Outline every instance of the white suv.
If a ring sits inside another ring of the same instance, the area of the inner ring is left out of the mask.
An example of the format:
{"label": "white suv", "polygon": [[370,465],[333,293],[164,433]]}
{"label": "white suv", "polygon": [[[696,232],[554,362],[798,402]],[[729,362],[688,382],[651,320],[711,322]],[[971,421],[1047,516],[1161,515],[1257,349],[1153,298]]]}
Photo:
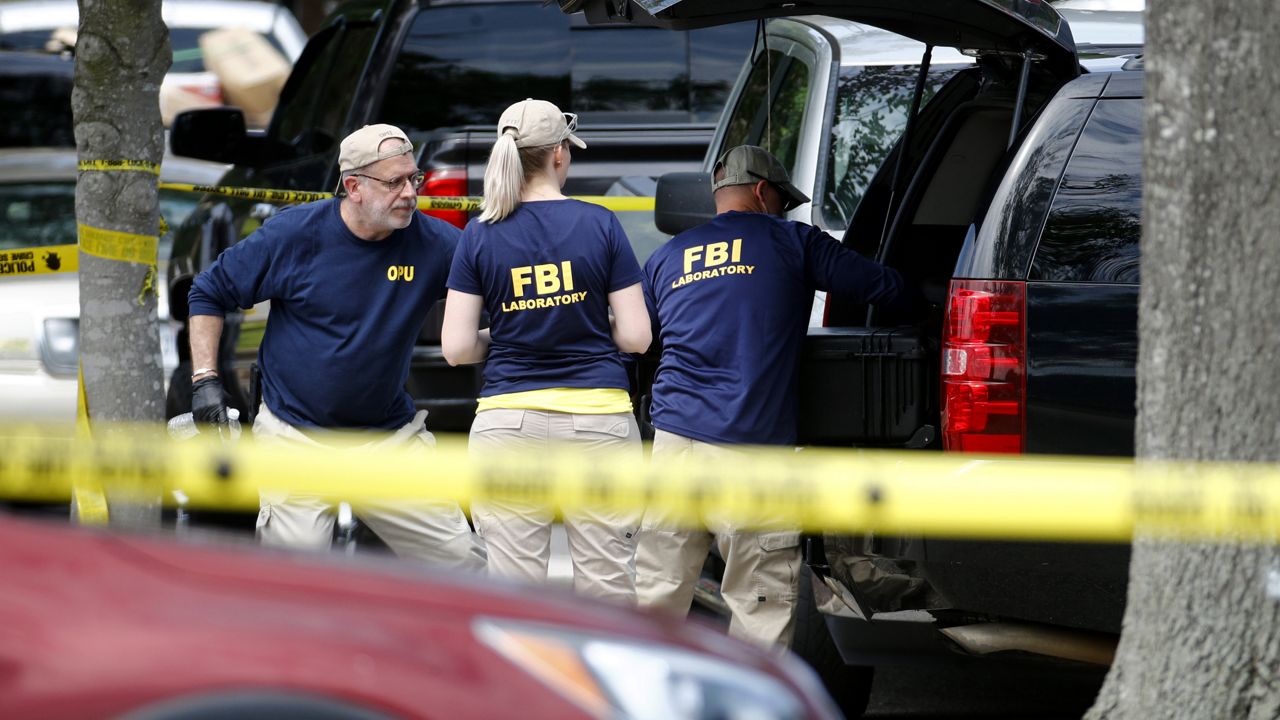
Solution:
{"label": "white suv", "polygon": [[[0,149],[0,257],[0,348],[0,421],[69,421],[74,419],[77,390],[79,308],[78,273],[67,271],[69,254],[76,252],[75,188],[78,158],[74,149],[30,148],[26,149]],[[161,181],[214,184],[226,168],[222,165],[169,156],[162,164]],[[175,227],[196,206],[200,194],[160,191],[160,211],[166,221]],[[168,307],[161,293],[159,309],[162,360],[167,372],[177,365],[176,342],[168,321]],[[161,237],[159,253],[162,287],[172,234]],[[52,271],[30,275],[31,268]]]}

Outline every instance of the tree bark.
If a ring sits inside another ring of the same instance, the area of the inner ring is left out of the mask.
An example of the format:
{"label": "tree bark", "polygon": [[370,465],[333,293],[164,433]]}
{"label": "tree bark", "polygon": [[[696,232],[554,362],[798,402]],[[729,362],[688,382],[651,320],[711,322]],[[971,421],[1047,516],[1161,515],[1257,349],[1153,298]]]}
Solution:
{"label": "tree bark", "polygon": [[[1148,4],[1146,31],[1145,179],[1136,442],[1138,458],[1165,459],[1275,461],[1280,454],[1280,302],[1280,202],[1276,169],[1280,164],[1280,139],[1273,106],[1280,90],[1270,48],[1280,25],[1272,3],[1261,0],[1161,0]],[[1115,664],[1088,718],[1217,718],[1271,720],[1280,716],[1280,598],[1268,596],[1268,573],[1280,573],[1280,555],[1274,546],[1239,543],[1175,543],[1148,538],[1135,541],[1123,632]]]}
{"label": "tree bark", "polygon": [[[156,422],[164,420],[163,373],[158,337],[154,256],[147,262],[121,261],[86,252],[86,228],[145,236],[158,236],[158,178],[151,171],[81,170],[77,184],[76,213],[80,231],[80,348],[86,403],[95,430],[110,422]],[[173,59],[166,28],[160,14],[160,0],[79,0],[79,29],[76,45],[75,88],[71,97],[79,162],[124,160],[160,164],[163,156],[163,133],[158,104],[159,86]],[[108,494],[113,524],[158,523],[159,499],[115,504]]]}

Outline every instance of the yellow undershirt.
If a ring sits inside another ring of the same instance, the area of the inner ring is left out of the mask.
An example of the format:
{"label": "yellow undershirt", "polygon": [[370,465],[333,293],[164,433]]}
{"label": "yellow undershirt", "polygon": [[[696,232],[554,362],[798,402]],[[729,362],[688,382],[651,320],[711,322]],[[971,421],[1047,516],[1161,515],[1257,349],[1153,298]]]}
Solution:
{"label": "yellow undershirt", "polygon": [[633,410],[628,391],[616,388],[549,388],[503,394],[479,398],[477,412],[492,409],[524,409],[583,414],[629,413]]}

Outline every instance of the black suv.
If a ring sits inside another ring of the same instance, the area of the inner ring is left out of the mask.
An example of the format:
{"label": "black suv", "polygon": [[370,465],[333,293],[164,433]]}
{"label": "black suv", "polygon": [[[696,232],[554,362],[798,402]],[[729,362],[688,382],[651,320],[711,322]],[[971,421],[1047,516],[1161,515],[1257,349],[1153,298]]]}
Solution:
{"label": "black suv", "polygon": [[[592,146],[576,156],[567,194],[602,194],[620,178],[654,176],[671,169],[699,167],[728,90],[752,44],[753,24],[747,23],[678,34],[626,25],[592,27],[580,16],[568,16],[538,0],[483,2],[423,0],[357,0],[341,5],[310,40],[293,69],[266,135],[245,134],[242,114],[231,108],[187,112],[176,118],[170,139],[174,153],[235,164],[223,185],[310,191],[331,191],[337,182],[336,161],[340,138],[366,123],[387,122],[403,128],[421,151],[418,163],[428,174],[422,195],[463,195],[477,190],[495,120],[506,105],[530,96],[549,100],[580,115],[580,136]],[[187,292],[195,275],[277,210],[269,204],[210,196],[177,232],[168,283],[174,319],[185,320]],[[439,312],[425,326],[410,375],[409,391],[430,414],[432,430],[466,431],[474,414],[478,367],[449,368],[438,351]],[[242,412],[248,404],[247,365],[254,356],[267,309],[227,320],[220,360],[225,384]],[[177,341],[182,364],[173,376],[168,405],[170,417],[189,407],[189,351],[184,330]],[[483,125],[483,142],[449,142],[451,136]],[[454,211],[431,212],[459,225],[467,218]]]}
{"label": "black suv", "polygon": [[68,57],[35,52],[0,50],[0,104],[5,110],[0,119],[0,147],[74,147],[73,119],[69,101],[74,81],[74,62]]}
{"label": "black suv", "polygon": [[[1018,0],[964,0],[930,4],[835,0],[805,10],[873,24],[932,45],[958,46],[976,56],[975,66],[959,70],[909,119],[906,131],[869,184],[844,233],[844,243],[901,271],[928,296],[934,309],[928,318],[899,316],[829,295],[825,327],[810,331],[800,372],[801,441],[806,444],[933,449],[964,452],[1129,455],[1133,450],[1141,186],[1142,60],[1115,60],[1116,71],[1083,74],[1069,27],[1048,4]],[[850,665],[872,665],[924,651],[975,655],[1007,650],[1068,660],[1104,663],[1121,627],[1127,578],[1128,546],[826,535],[807,544],[814,595],[842,657]],[[787,13],[764,0],[743,0],[731,9],[703,0],[654,3],[655,16],[630,3],[631,21],[676,28]],[[709,205],[706,177],[664,177],[658,188],[658,219],[670,232],[689,225]],[[829,687],[851,715],[865,704],[870,674],[827,672],[817,660]],[[585,10],[592,21],[619,21],[618,3],[587,0]]]}

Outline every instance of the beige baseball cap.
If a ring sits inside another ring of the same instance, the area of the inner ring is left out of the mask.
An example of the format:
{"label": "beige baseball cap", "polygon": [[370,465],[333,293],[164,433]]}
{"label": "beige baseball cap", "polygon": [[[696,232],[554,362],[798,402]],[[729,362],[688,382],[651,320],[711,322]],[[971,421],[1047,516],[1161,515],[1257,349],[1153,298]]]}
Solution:
{"label": "beige baseball cap", "polygon": [[[340,144],[339,171],[344,172],[357,169],[385,159],[412,152],[413,146],[403,131],[396,127],[388,124],[376,124],[365,126],[344,138]],[[382,143],[391,137],[403,141],[398,145],[389,146],[385,149],[379,150]]]}
{"label": "beige baseball cap", "polygon": [[564,113],[554,104],[544,100],[526,99],[510,106],[502,114],[497,126],[499,138],[511,130],[516,142],[516,147],[537,147],[558,144],[567,139],[577,147],[585,149],[587,144],[572,133],[577,127],[577,115],[570,113]]}
{"label": "beige baseball cap", "polygon": [[797,189],[791,182],[788,172],[772,154],[759,146],[741,145],[726,151],[717,161],[713,170],[713,177],[724,167],[724,177],[713,184],[713,191],[727,186],[753,184],[763,180],[768,181],[779,189],[785,197],[784,212],[810,201],[809,197]]}

